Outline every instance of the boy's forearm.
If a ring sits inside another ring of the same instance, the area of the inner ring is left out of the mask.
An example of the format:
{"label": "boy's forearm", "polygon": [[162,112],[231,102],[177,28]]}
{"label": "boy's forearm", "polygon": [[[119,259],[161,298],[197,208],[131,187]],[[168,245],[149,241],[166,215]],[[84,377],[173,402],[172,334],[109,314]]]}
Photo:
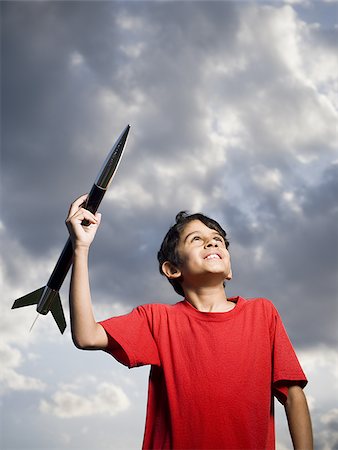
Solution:
{"label": "boy's forearm", "polygon": [[295,450],[313,450],[313,440],[311,420],[306,398],[300,386],[290,386],[288,397],[285,407],[290,433],[293,444]]}
{"label": "boy's forearm", "polygon": [[70,287],[70,293],[69,297],[70,301],[70,311],[72,335],[75,345],[80,348],[90,348],[94,341],[98,325],[95,320],[92,308],[88,269],[88,263],[89,247],[80,247],[74,249],[73,264]]}

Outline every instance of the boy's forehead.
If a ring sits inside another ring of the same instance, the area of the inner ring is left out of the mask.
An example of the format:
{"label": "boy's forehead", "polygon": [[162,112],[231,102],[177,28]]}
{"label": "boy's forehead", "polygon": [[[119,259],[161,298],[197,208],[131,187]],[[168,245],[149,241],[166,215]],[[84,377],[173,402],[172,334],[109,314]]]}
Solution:
{"label": "boy's forehead", "polygon": [[199,220],[196,219],[191,221],[186,224],[180,234],[180,239],[183,240],[190,234],[194,232],[207,232],[211,231],[217,233],[219,233],[214,228],[210,228],[204,224],[204,223]]}

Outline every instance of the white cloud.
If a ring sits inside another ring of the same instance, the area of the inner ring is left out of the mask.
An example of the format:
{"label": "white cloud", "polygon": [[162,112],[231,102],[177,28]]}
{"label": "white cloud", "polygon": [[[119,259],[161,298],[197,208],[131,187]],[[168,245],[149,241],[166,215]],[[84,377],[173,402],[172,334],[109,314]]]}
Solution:
{"label": "white cloud", "polygon": [[330,383],[332,387],[338,390],[338,353],[336,350],[323,346],[318,346],[320,347],[311,348],[307,350],[303,350],[299,352],[299,358],[306,371],[313,374],[313,376],[323,375],[332,377],[331,383]]}
{"label": "white cloud", "polygon": [[[337,88],[338,56],[335,48],[326,44],[324,40],[317,38],[318,30],[300,19],[291,6],[277,7],[255,5],[241,10],[241,24],[238,34],[240,45],[236,50],[236,57],[243,58],[243,52],[247,62],[246,72],[253,72],[250,82],[251,90],[246,92],[246,103],[242,104],[238,101],[232,105],[234,110],[242,113],[242,128],[248,131],[254,126],[251,133],[257,144],[261,140],[261,147],[271,147],[265,150],[271,151],[279,145],[295,153],[297,157],[309,160],[314,158],[314,149],[325,144],[334,148],[337,137],[336,124],[338,119],[337,108]],[[265,73],[259,71],[256,67],[265,67]],[[228,83],[225,77],[223,83]]]}
{"label": "white cloud", "polygon": [[[29,3],[6,7],[7,29],[4,54],[15,54],[15,59],[6,59],[10,69],[6,88],[8,127],[3,127],[9,137],[4,172],[15,181],[8,184],[11,194],[1,230],[4,236],[2,297],[6,298],[1,316],[1,338],[7,342],[4,355],[6,366],[2,376],[7,389],[42,389],[41,381],[29,377],[39,364],[23,350],[48,351],[49,340],[60,335],[50,316],[41,318],[31,334],[27,332],[36,314],[34,306],[10,311],[14,299],[43,285],[55,264],[59,250],[35,260],[33,252],[42,255],[41,233],[55,245],[56,239],[48,234],[56,222],[54,198],[61,195],[40,167],[48,164],[61,173],[64,199],[70,193],[62,170],[71,170],[72,185],[76,188],[95,169],[91,166],[94,161],[98,169],[110,145],[113,127],[119,132],[129,121],[132,126],[126,154],[104,204],[114,211],[109,244],[91,267],[93,284],[98,291],[94,307],[99,319],[129,311],[133,304],[159,296],[168,301],[167,291],[158,293],[158,276],[145,269],[156,239],[160,242],[154,223],[164,228],[169,213],[182,209],[213,211],[230,223],[239,242],[232,247],[237,254],[242,289],[281,292],[280,296],[297,299],[297,306],[289,301],[286,311],[295,320],[290,327],[303,346],[309,346],[313,335],[331,345],[335,339],[324,323],[329,323],[333,301],[325,281],[320,298],[311,292],[320,282],[308,268],[311,257],[298,256],[303,251],[291,234],[300,227],[305,236],[309,228],[301,226],[309,187],[314,185],[329,165],[335,147],[337,115],[337,53],[332,44],[332,33],[317,22],[305,23],[295,8],[277,3],[267,6],[257,2],[213,2],[177,2],[155,5],[149,3],[89,5],[79,3],[69,11],[63,3],[37,6]],[[89,416],[126,410],[128,402],[120,386],[127,388],[120,378],[115,385],[96,378],[64,382],[64,347],[55,346],[44,375],[48,383],[61,382],[54,395],[41,401],[40,408],[48,425],[58,417]],[[336,355],[326,347],[299,353],[308,379],[307,393],[320,450],[333,448],[337,390]],[[332,247],[332,239],[327,236],[330,215],[324,212],[307,246],[317,240]],[[295,288],[290,280],[282,284],[278,276],[296,257],[295,276],[304,276]],[[67,360],[69,372],[78,373],[80,366],[88,367],[87,355]],[[63,434],[64,448],[72,448],[77,437],[70,426]],[[275,244],[286,235],[288,239],[285,256],[274,255]],[[318,199],[330,198],[329,185],[324,189],[318,184]],[[249,277],[259,266],[263,267],[262,281]],[[43,175],[44,189],[38,200],[34,195]],[[10,407],[22,411],[13,392]],[[279,450],[290,448],[290,443],[280,438]],[[96,354],[98,366],[89,369],[101,371],[104,364]],[[249,246],[254,262],[246,269]],[[317,215],[311,212],[310,228],[314,229]],[[317,264],[326,267],[324,249]],[[282,218],[291,219],[281,229],[277,220]],[[144,250],[138,260],[133,252],[140,247]],[[101,432],[111,437],[111,424]],[[305,315],[318,319],[309,326]],[[31,432],[29,436],[39,442],[40,434]],[[125,230],[126,241],[119,239],[121,229]],[[12,448],[13,439],[8,431],[7,441]],[[24,190],[18,182],[25,178]],[[115,436],[124,435],[119,428]],[[326,202],[317,201],[318,208]],[[42,162],[34,157],[43,155]]]}
{"label": "white cloud", "polygon": [[95,304],[94,307],[96,320],[98,321],[107,319],[109,317],[117,316],[129,313],[134,306],[129,304],[123,303],[116,301],[115,302],[111,295],[109,300],[101,296],[100,298],[100,302]]}
{"label": "white cloud", "polygon": [[85,61],[84,56],[80,53],[77,51],[73,51],[75,52],[72,52],[69,59],[70,65],[72,67],[78,67],[83,65]]}
{"label": "white cloud", "polygon": [[299,359],[309,380],[309,383],[305,390],[306,394],[310,398],[309,407],[312,415],[316,447],[322,450],[330,450],[338,444],[338,410],[336,407],[336,401],[338,397],[338,351],[322,346],[299,352]]}
{"label": "white cloud", "polygon": [[338,409],[336,408],[334,408],[329,411],[321,417],[321,422],[325,424],[329,424],[338,423]]}
{"label": "white cloud", "polygon": [[[307,398],[313,425],[315,448],[322,450],[332,450],[338,442],[338,410],[336,406],[336,400],[338,397],[338,352],[324,346],[317,347],[297,352],[298,357],[309,382],[305,389],[305,393]],[[277,406],[276,410],[277,416],[277,429],[278,449],[290,448],[291,443],[287,427],[283,408]]]}
{"label": "white cloud", "polygon": [[[254,4],[247,8],[242,9],[241,24],[238,35],[241,44],[246,46],[252,51],[248,54],[251,60],[259,58],[259,54],[263,55],[267,58],[269,62],[280,62],[293,71],[298,71],[300,65],[299,42],[299,22],[297,22],[297,17],[292,7],[288,5],[281,7]],[[269,39],[265,38],[269,35]]]}
{"label": "white cloud", "polygon": [[108,192],[105,200],[113,201],[118,209],[129,208],[132,206],[139,209],[149,208],[153,207],[154,203],[154,193],[148,190],[138,182],[133,180],[129,180],[124,184],[119,186],[112,190]]}
{"label": "white cloud", "polygon": [[309,0],[284,0],[284,3],[292,5],[296,4],[300,4],[307,5],[309,4]]}
{"label": "white cloud", "polygon": [[115,19],[118,26],[123,30],[125,30],[129,32],[132,31],[138,30],[142,30],[146,28],[146,24],[144,22],[141,17],[139,17],[133,16],[126,11],[120,12],[122,13],[117,14],[116,19]]}
{"label": "white cloud", "polygon": [[19,391],[43,391],[46,386],[42,381],[34,377],[27,376],[20,373],[14,370],[9,368],[1,369],[0,375],[0,379],[3,384],[3,391],[7,392],[8,390]]}
{"label": "white cloud", "polygon": [[315,444],[318,449],[325,450],[329,450],[336,449],[338,444],[338,432],[334,430],[324,430],[319,432],[315,437]]}
{"label": "white cloud", "polygon": [[300,205],[299,200],[293,192],[289,191],[285,191],[284,193],[283,191],[282,197],[287,206],[294,212],[297,214],[301,214],[302,213],[302,209]]}
{"label": "white cloud", "polygon": [[[3,239],[3,250],[0,262],[0,271],[2,287],[2,297],[4,300],[1,306],[0,325],[1,330],[0,335],[3,342],[15,344],[16,346],[25,347],[29,346],[38,339],[39,333],[37,329],[44,333],[44,339],[53,339],[57,334],[49,327],[50,323],[51,317],[39,317],[39,327],[35,326],[32,333],[28,332],[37,315],[36,308],[34,305],[12,310],[11,307],[16,299],[43,286],[47,281],[57,260],[59,250],[56,251],[52,250],[45,258],[36,257],[35,262],[33,256],[28,253],[19,243],[8,236],[8,240]],[[15,258],[7,258],[8,254],[15,255]]]}
{"label": "white cloud", "polygon": [[224,105],[220,105],[217,109],[206,107],[206,115],[207,119],[206,134],[211,141],[213,153],[212,158],[217,158],[217,164],[225,163],[226,161],[227,150],[230,148],[243,148],[246,136],[246,130],[242,121],[239,113],[235,108]]}
{"label": "white cloud", "polygon": [[144,47],[144,43],[140,42],[136,43],[131,44],[133,45],[121,45],[119,49],[129,57],[132,58],[138,58],[141,56],[145,46]]}
{"label": "white cloud", "polygon": [[22,363],[23,358],[21,352],[17,349],[12,349],[7,345],[4,343],[0,343],[0,357],[1,367],[4,368],[5,366],[13,368],[19,367]]}
{"label": "white cloud", "polygon": [[259,165],[251,168],[252,178],[255,183],[263,189],[268,191],[273,190],[279,189],[282,184],[282,175],[280,171],[276,168],[270,169]]}
{"label": "white cloud", "polygon": [[18,349],[0,342],[0,380],[2,383],[2,393],[8,392],[9,390],[20,391],[43,391],[45,388],[45,383],[35,377],[27,376],[17,371],[22,365],[24,361],[22,354]]}
{"label": "white cloud", "polygon": [[69,418],[98,415],[109,415],[113,416],[128,409],[130,405],[130,401],[122,388],[114,384],[102,382],[96,386],[95,393],[88,395],[89,389],[88,388],[81,394],[73,391],[78,391],[79,387],[76,383],[71,385],[64,386],[52,396],[51,401],[43,400],[40,403],[40,412],[51,414],[63,418]]}

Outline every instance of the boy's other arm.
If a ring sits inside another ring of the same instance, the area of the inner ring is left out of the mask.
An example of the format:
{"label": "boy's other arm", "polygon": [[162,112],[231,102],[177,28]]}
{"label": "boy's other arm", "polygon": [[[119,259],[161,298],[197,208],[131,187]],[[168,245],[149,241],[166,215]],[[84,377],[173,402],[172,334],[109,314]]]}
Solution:
{"label": "boy's other arm", "polygon": [[295,450],[313,450],[313,439],[311,421],[306,398],[302,388],[296,384],[289,387],[287,400],[284,406],[285,408],[288,424],[293,445]]}
{"label": "boy's other arm", "polygon": [[[71,278],[69,299],[70,303],[70,310],[71,328],[73,341],[76,346],[81,349],[105,349],[108,344],[108,338],[106,333],[102,326],[96,323],[92,308],[88,268],[88,261],[89,249],[100,223],[101,215],[99,214],[94,215],[90,212],[81,207],[87,196],[85,195],[79,198],[71,205],[67,219],[66,224],[70,234],[73,246],[73,265]],[[91,224],[86,227],[82,225],[82,220],[86,220]]]}

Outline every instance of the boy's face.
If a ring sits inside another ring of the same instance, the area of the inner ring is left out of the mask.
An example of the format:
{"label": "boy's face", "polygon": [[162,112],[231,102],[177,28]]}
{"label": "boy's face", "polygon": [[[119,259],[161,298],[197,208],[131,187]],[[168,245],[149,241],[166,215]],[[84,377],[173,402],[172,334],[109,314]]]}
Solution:
{"label": "boy's face", "polygon": [[179,243],[177,249],[181,262],[180,266],[172,274],[174,278],[182,277],[183,284],[196,285],[204,282],[207,284],[210,280],[222,282],[226,279],[231,279],[231,271],[230,256],[225,244],[223,237],[215,230],[208,227],[199,220],[193,220],[187,224],[181,233]]}

